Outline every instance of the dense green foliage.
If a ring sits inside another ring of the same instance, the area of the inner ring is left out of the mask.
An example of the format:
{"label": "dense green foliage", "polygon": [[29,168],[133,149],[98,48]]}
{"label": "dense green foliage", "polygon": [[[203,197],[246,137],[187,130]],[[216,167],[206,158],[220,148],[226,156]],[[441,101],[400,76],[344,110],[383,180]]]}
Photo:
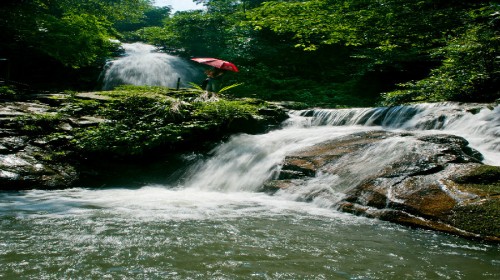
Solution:
{"label": "dense green foliage", "polygon": [[132,18],[128,18],[115,22],[114,26],[118,31],[123,33],[137,30],[144,27],[161,26],[164,20],[169,16],[171,12],[171,8],[167,6],[168,7],[150,7],[144,11],[144,15],[141,17],[136,19]]}
{"label": "dense green foliage", "polygon": [[144,11],[150,8],[150,0],[144,0],[26,0],[12,1],[3,1],[0,7],[0,59],[5,62],[0,64],[0,79],[11,79],[16,85],[23,84],[30,86],[35,83],[42,84],[60,83],[69,86],[84,84],[90,85],[95,84],[97,76],[105,61],[116,52],[118,45],[114,39],[119,35],[113,25],[119,22],[136,22],[144,16]]}
{"label": "dense green foliage", "polygon": [[163,47],[168,51],[187,56],[219,56],[236,62],[242,69],[241,73],[227,79],[226,83],[245,82],[245,87],[238,89],[236,94],[247,96],[251,94],[270,99],[303,101],[313,105],[338,106],[367,106],[381,100],[386,105],[417,101],[436,101],[449,100],[472,101],[492,101],[499,97],[499,35],[500,5],[495,1],[453,1],[409,0],[356,1],[342,0],[261,1],[199,0],[206,6],[206,11],[190,11],[177,13],[167,20],[163,27],[147,28],[137,32],[139,38]]}
{"label": "dense green foliage", "polygon": [[[106,153],[116,155],[140,155],[148,153],[157,148],[164,148],[170,146],[178,146],[182,142],[195,141],[199,143],[203,142],[196,138],[201,136],[206,140],[217,136],[217,130],[224,130],[229,128],[233,120],[250,118],[258,113],[258,109],[267,105],[261,101],[249,100],[231,100],[221,99],[205,102],[199,98],[203,91],[192,90],[174,91],[161,87],[141,86],[143,87],[125,86],[101,94],[112,98],[96,107],[83,100],[75,100],[73,105],[69,105],[73,114],[83,109],[87,114],[91,113],[99,116],[106,120],[97,126],[83,129],[77,132],[73,142],[81,153],[90,154],[95,153],[99,154]],[[208,130],[212,131],[207,135]]]}
{"label": "dense green foliage", "polygon": [[103,0],[88,0],[84,1],[68,0],[58,0],[54,1],[42,0],[26,0],[24,1],[9,1],[0,8],[1,17],[0,26],[2,30],[1,47],[7,51],[20,46],[28,46],[53,58],[65,65],[76,68],[102,62],[111,52],[113,44],[110,40],[113,36],[112,23],[128,18],[132,20],[141,16],[148,4],[148,0],[129,0],[123,1]]}
{"label": "dense green foliage", "polygon": [[473,12],[471,16],[478,22],[468,23],[467,27],[457,36],[449,39],[446,45],[436,49],[432,52],[433,56],[442,58],[442,65],[432,70],[430,76],[418,81],[401,84],[402,89],[385,94],[385,100],[388,104],[415,101],[442,101],[446,100],[463,101],[477,101],[490,100],[500,97],[499,87],[500,83],[500,33],[500,14],[489,8],[484,8]]}
{"label": "dense green foliage", "polygon": [[[293,100],[321,106],[369,106],[378,103],[389,105],[412,102],[454,100],[461,101],[490,102],[500,98],[499,50],[500,42],[500,5],[498,1],[477,0],[473,1],[443,0],[279,0],[195,0],[205,6],[204,10],[184,11],[172,14],[169,7],[153,7],[150,0],[51,0],[8,1],[0,9],[0,56],[15,61],[12,65],[28,60],[35,55],[41,70],[58,64],[77,69],[80,80],[84,77],[91,83],[85,68],[103,64],[116,48],[111,38],[132,41],[140,40],[154,44],[167,52],[189,58],[195,56],[224,58],[237,64],[241,72],[224,76],[223,85],[245,83],[232,92],[237,96],[257,97],[271,100]],[[40,56],[47,56],[51,60],[40,60]],[[95,85],[97,73],[92,72]]]}

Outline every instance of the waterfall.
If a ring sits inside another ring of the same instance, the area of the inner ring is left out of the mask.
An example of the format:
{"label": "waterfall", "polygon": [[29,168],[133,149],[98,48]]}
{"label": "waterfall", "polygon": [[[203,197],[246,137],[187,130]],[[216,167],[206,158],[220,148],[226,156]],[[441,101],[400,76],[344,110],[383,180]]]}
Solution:
{"label": "waterfall", "polygon": [[141,85],[162,86],[174,88],[177,86],[177,82],[180,77],[180,85],[185,86],[190,82],[199,80],[200,73],[186,61],[178,57],[163,53],[157,52],[155,47],[142,43],[134,43],[128,44],[124,43],[122,46],[125,52],[125,55],[107,63],[103,75],[103,90],[109,90],[119,85],[129,84],[134,85]]}
{"label": "waterfall", "polygon": [[[410,131],[417,134],[451,134],[463,137],[468,140],[471,146],[481,152],[485,158],[484,163],[492,165],[500,165],[500,105],[493,108],[485,105],[461,105],[453,103],[441,103],[379,108],[331,109],[316,109],[290,112],[290,119],[286,121],[281,129],[258,135],[241,134],[233,137],[213,150],[210,158],[200,162],[191,168],[184,186],[190,188],[228,192],[237,191],[254,191],[260,188],[265,181],[275,178],[286,155],[322,142],[359,132],[375,130],[398,131]],[[400,138],[395,137],[384,140],[370,148],[366,153],[338,162],[345,165],[342,178],[327,178],[331,184],[332,180],[339,180],[339,184],[349,184],[362,179],[360,175],[372,168],[374,172],[385,162],[386,164],[396,159],[408,149],[419,150],[417,142],[412,137]],[[312,184],[317,191],[321,190],[322,181],[321,174],[312,181],[304,182],[300,189],[308,189],[303,185]]]}
{"label": "waterfall", "polygon": [[326,127],[318,127],[314,129],[289,127],[284,129],[273,131],[263,135],[249,135],[243,134],[232,137],[227,143],[222,144],[212,151],[213,155],[207,160],[201,162],[194,166],[188,176],[190,179],[185,186],[206,190],[231,191],[254,191],[260,188],[265,181],[279,175],[279,166],[286,154],[319,143],[342,136],[348,133],[370,130],[370,128],[356,128],[348,127],[333,129]]}

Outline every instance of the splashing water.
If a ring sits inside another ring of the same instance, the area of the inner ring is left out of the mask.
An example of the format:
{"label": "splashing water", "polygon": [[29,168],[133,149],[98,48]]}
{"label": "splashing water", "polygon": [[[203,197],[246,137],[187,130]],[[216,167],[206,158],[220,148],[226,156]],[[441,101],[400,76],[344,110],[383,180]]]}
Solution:
{"label": "splashing water", "polygon": [[141,85],[162,86],[176,88],[178,80],[180,77],[180,85],[185,86],[190,82],[199,80],[200,74],[198,70],[192,66],[186,61],[178,57],[163,53],[157,52],[154,46],[149,45],[142,43],[135,43],[127,44],[125,43],[121,45],[125,51],[125,56],[121,57],[109,62],[105,68],[103,83],[103,90],[109,90],[119,85],[131,84],[132,85]]}
{"label": "splashing water", "polygon": [[470,107],[449,103],[444,103],[386,108],[334,109],[318,109],[292,112],[290,119],[285,122],[283,129],[272,131],[263,135],[238,135],[214,149],[210,158],[193,166],[182,184],[184,188],[206,191],[229,192],[255,192],[268,180],[277,178],[281,165],[287,155],[322,142],[343,137],[350,134],[375,130],[398,131],[411,131],[417,137],[390,137],[372,145],[368,148],[337,160],[335,164],[329,167],[330,173],[326,174],[319,173],[313,178],[297,180],[298,185],[294,186],[295,182],[285,191],[280,191],[275,195],[294,200],[303,200],[312,197],[315,204],[321,207],[331,207],[343,197],[343,192],[388,166],[396,162],[404,155],[429,153],[432,146],[427,147],[417,140],[418,135],[433,134],[453,134],[463,137],[469,141],[471,147],[483,153],[485,164],[500,165],[500,106],[493,108],[482,105]]}
{"label": "splashing water", "polygon": [[350,133],[370,130],[371,128],[357,127],[359,128],[347,127],[333,129],[326,127],[307,128],[295,127],[289,127],[285,129],[270,132],[264,135],[241,135],[233,137],[230,141],[219,146],[213,151],[214,155],[209,159],[194,166],[189,173],[189,179],[183,186],[203,190],[214,190],[226,192],[243,191],[255,191],[260,188],[265,181],[274,177],[279,173],[279,165],[288,153]]}

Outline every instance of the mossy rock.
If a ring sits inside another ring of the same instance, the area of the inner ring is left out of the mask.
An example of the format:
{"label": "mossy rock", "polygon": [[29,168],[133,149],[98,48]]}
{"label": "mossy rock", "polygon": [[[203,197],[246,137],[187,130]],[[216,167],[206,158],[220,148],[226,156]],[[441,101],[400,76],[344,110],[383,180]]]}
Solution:
{"label": "mossy rock", "polygon": [[485,236],[496,237],[500,241],[500,199],[493,199],[479,202],[459,207],[456,208],[451,216],[451,220],[454,226],[467,231]]}
{"label": "mossy rock", "polygon": [[482,165],[471,170],[469,173],[454,180],[460,190],[470,192],[476,194],[477,198],[472,201],[466,202],[459,205],[453,209],[450,219],[454,226],[464,230],[484,236],[494,237],[500,240],[500,167],[496,166]]}
{"label": "mossy rock", "polygon": [[487,195],[500,195],[500,167],[496,166],[482,165],[470,171],[469,173],[454,180],[457,183],[468,189],[476,190],[487,193]]}

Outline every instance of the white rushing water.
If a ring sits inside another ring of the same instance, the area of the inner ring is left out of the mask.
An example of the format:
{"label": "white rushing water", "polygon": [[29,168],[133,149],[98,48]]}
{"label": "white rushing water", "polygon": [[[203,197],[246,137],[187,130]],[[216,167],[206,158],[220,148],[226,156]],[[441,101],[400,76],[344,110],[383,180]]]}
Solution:
{"label": "white rushing water", "polygon": [[[214,149],[207,158],[192,165],[178,182],[142,186],[93,189],[79,188],[52,191],[36,190],[0,194],[0,279],[498,279],[500,275],[500,247],[438,233],[412,229],[379,221],[337,212],[330,207],[342,190],[399,156],[401,152],[410,149],[418,153],[421,148],[412,137],[387,138],[364,152],[337,162],[345,167],[336,175],[319,174],[314,178],[302,181],[300,187],[272,196],[255,191],[267,180],[276,176],[286,154],[335,138],[362,131],[379,130],[410,131],[415,134],[442,133],[462,136],[484,155],[486,163],[499,165],[500,106],[478,110],[453,104],[425,104],[405,107],[329,110],[319,109],[293,112],[282,128],[260,135],[237,134]],[[314,192],[323,194],[311,203],[302,202],[302,198]]]}
{"label": "white rushing water", "polygon": [[[443,103],[385,108],[335,109],[318,109],[293,112],[283,128],[261,135],[237,135],[215,149],[208,160],[200,162],[192,167],[182,187],[206,191],[231,192],[253,192],[261,188],[267,180],[275,178],[286,155],[328,140],[340,138],[353,133],[372,130],[409,131],[417,135],[428,134],[451,134],[463,137],[469,141],[471,147],[481,152],[484,157],[484,163],[492,165],[500,165],[500,106],[489,108],[485,106],[466,107],[452,103]],[[313,196],[316,206],[329,207],[342,198],[342,192],[396,161],[404,154],[413,153],[422,153],[429,148],[424,146],[414,137],[392,137],[375,144],[364,152],[339,159],[335,165],[329,168],[339,170],[336,174],[318,174],[313,178],[304,179],[299,186],[278,192],[277,196],[287,197],[291,200],[301,200]]]}
{"label": "white rushing water", "polygon": [[[187,187],[209,190],[228,191],[255,191],[267,180],[276,175],[285,155],[315,144],[361,131],[378,130],[410,131],[417,134],[437,133],[442,134],[451,134],[463,137],[469,141],[471,146],[483,154],[485,163],[492,165],[500,165],[500,105],[493,108],[484,107],[473,114],[470,109],[456,104],[428,104],[387,108],[337,109],[328,110],[320,109],[294,112],[281,130],[275,130],[263,135],[238,135],[215,149],[211,158],[195,167],[191,172],[190,179],[186,183]],[[410,138],[400,139],[396,138],[383,141],[365,154],[359,155],[359,159],[349,158],[350,165],[356,165],[368,173],[370,167],[378,168],[399,157],[405,149],[415,149]],[[355,176],[361,176],[354,172]]]}
{"label": "white rushing water", "polygon": [[162,86],[176,88],[179,77],[180,79],[180,86],[186,87],[189,82],[198,82],[200,75],[199,71],[195,68],[187,61],[178,57],[164,53],[158,52],[154,46],[142,43],[123,43],[122,46],[125,52],[125,55],[109,62],[105,68],[103,82],[103,90],[109,90],[119,85],[139,85]]}

